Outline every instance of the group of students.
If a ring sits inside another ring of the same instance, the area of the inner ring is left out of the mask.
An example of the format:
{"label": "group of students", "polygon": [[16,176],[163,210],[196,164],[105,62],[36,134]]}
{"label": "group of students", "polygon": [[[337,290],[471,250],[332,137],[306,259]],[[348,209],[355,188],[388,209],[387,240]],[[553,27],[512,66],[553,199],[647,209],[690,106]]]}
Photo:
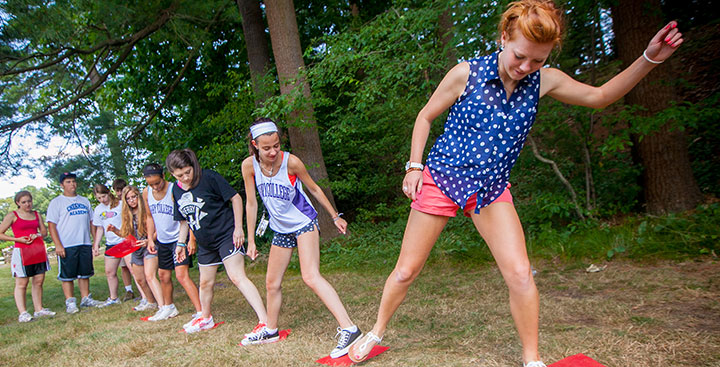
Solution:
{"label": "group of students", "polygon": [[[147,166],[143,172],[149,185],[140,198],[139,190],[127,187],[122,193],[122,224],[103,227],[109,244],[133,233],[145,247],[124,261],[144,267],[144,271],[132,270],[149,305],[155,299],[167,313],[156,315],[158,320],[178,314],[171,301],[172,290],[166,286],[171,269],[168,254],[174,254],[172,265],[179,280],[187,275],[187,257],[196,250],[200,269],[199,301],[192,297],[194,284],[181,281],[198,312],[185,327],[186,332],[204,331],[215,326],[211,311],[212,291],[218,264],[223,264],[231,281],[238,287],[257,315],[258,325],[242,339],[243,346],[278,341],[278,316],[282,301],[281,284],[293,250],[297,247],[303,280],[319,297],[338,322],[338,342],[330,357],[348,356],[355,363],[365,360],[374,346],[380,343],[389,321],[402,302],[448,220],[461,208],[487,243],[508,286],[510,309],[522,346],[523,366],[544,367],[538,352],[539,297],[530,266],[521,225],[513,204],[508,177],[536,116],[539,99],[546,95],[568,104],[599,108],[609,105],[630,91],[648,72],[671,56],[684,41],[674,20],[658,31],[635,62],[599,88],[583,84],[557,69],[543,67],[552,50],[560,43],[563,31],[562,12],[551,0],[522,0],[511,3],[501,17],[499,28],[499,50],[489,55],[462,62],[450,70],[416,118],[402,191],[413,201],[396,266],[385,283],[376,321],[371,331],[363,334],[350,318],[335,290],[319,273],[319,233],[316,209],[311,205],[304,188],[332,215],[336,228],[343,234],[348,226],[309,175],[299,158],[280,149],[281,133],[273,121],[261,118],[250,127],[249,142],[250,155],[241,165],[246,192],[247,248],[244,243],[242,199],[223,177],[214,171],[201,168],[194,153],[188,149],[172,151],[165,164],[178,183],[164,182],[161,166]],[[261,197],[273,232],[266,278],[266,308],[255,285],[246,277],[243,254],[253,259],[258,255],[255,241],[258,206],[256,192]],[[66,273],[72,247],[59,240],[56,228],[64,226],[55,210],[48,209],[49,228],[61,260],[59,276],[69,302],[72,298],[72,279],[78,278],[83,299],[80,306],[96,304],[89,295],[87,279],[93,272],[76,265],[76,274]],[[30,211],[32,203],[16,195],[19,210],[7,216],[0,227],[2,233],[15,224],[35,228],[14,238],[2,235],[0,239],[14,240],[20,248],[46,233],[40,217]],[[40,277],[32,284],[36,315],[52,313],[41,306],[41,295],[35,289],[49,265],[46,261],[16,274],[18,309],[24,313],[24,294],[28,276]],[[449,108],[444,130],[431,149],[424,166],[421,162],[432,121]],[[114,200],[95,188],[103,207],[94,224],[109,218]],[[65,198],[67,212],[89,210],[88,202]],[[105,265],[109,274],[116,272],[118,260]],[[195,236],[197,247],[187,240],[190,233]],[[160,287],[153,274],[160,267]],[[103,306],[118,299],[115,292]],[[93,248],[97,254],[99,230]],[[90,238],[73,243],[87,244]]]}

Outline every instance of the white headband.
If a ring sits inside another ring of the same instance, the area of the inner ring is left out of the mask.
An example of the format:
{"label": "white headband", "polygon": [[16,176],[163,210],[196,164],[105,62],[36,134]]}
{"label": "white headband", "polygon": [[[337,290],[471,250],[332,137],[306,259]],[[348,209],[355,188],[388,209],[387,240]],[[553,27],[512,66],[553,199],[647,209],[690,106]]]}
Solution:
{"label": "white headband", "polygon": [[265,122],[254,125],[250,127],[251,136],[253,140],[259,136],[268,133],[276,132],[278,131],[277,127],[274,122],[270,121],[269,122]]}

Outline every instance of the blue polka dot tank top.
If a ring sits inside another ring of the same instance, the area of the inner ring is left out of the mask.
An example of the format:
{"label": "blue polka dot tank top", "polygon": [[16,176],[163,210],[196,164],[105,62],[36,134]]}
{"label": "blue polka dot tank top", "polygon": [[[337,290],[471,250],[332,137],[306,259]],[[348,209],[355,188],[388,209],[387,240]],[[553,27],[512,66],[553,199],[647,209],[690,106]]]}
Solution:
{"label": "blue polka dot tank top", "polygon": [[535,119],[539,97],[540,70],[528,75],[519,82],[509,99],[498,74],[498,51],[485,57],[469,60],[470,73],[466,87],[463,93],[451,107],[445,123],[443,134],[438,137],[429,154],[426,163],[435,182],[442,192],[462,208],[473,193],[477,195],[477,205],[475,213],[479,213],[479,209],[490,204],[500,196],[507,186],[511,169],[514,165]]}

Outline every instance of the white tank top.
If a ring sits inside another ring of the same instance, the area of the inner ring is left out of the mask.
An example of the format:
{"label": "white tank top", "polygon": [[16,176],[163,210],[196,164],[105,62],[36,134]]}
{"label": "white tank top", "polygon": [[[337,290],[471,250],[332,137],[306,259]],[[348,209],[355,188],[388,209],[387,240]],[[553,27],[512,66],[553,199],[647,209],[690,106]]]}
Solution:
{"label": "white tank top", "polygon": [[178,241],[180,222],[173,220],[173,205],[171,185],[168,183],[165,196],[160,200],[154,199],[152,188],[148,186],[148,199],[149,209],[153,218],[158,241],[162,243],[170,243]]}
{"label": "white tank top", "polygon": [[301,181],[295,176],[289,177],[287,165],[290,154],[282,151],[282,163],[277,173],[270,178],[264,175],[255,157],[253,155],[253,163],[257,191],[261,197],[270,217],[269,225],[272,230],[278,233],[289,233],[297,231],[308,224],[317,217],[317,213],[303,190]]}

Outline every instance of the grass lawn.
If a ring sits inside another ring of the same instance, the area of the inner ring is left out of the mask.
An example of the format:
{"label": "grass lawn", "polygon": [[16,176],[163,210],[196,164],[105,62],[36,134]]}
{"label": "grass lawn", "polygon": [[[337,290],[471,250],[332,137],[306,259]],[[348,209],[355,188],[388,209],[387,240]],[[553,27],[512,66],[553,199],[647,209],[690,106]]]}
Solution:
{"label": "grass lawn", "polygon": [[[74,315],[66,315],[60,283],[56,280],[57,268],[55,263],[45,282],[45,305],[58,313],[56,317],[19,325],[12,293],[14,285],[7,264],[0,268],[0,365],[25,366],[51,365],[68,366],[193,366],[197,365],[312,366],[315,360],[328,354],[334,345],[335,321],[319,300],[303,283],[297,270],[289,270],[284,283],[284,301],[280,327],[293,329],[290,337],[281,343],[249,347],[238,346],[240,339],[257,323],[254,314],[240,293],[227,279],[224,273],[219,274],[214,303],[214,317],[225,324],[214,330],[192,335],[177,332],[190,317],[192,308],[181,287],[175,287],[175,302],[181,313],[177,318],[157,323],[139,321],[142,314],[131,311],[134,301],[103,309],[90,309]],[[603,273],[585,273],[584,264],[536,261],[536,281],[541,295],[540,348],[546,364],[582,352],[607,366],[720,366],[720,262],[706,257],[701,260],[643,263],[612,261]],[[407,299],[393,319],[383,342],[391,350],[365,364],[377,366],[521,366],[520,347],[509,312],[506,288],[495,266],[489,263],[480,265],[433,258],[411,289]],[[336,288],[354,320],[365,331],[369,330],[376,314],[383,285],[392,265],[383,270],[350,269],[328,271],[325,275]],[[264,275],[266,263],[261,259],[247,268],[248,274],[264,296]],[[95,299],[103,300],[109,295],[103,274],[92,277],[91,290]],[[102,273],[102,257],[95,261],[96,273]],[[190,273],[197,280],[197,268]],[[28,293],[28,309],[33,307]]]}

